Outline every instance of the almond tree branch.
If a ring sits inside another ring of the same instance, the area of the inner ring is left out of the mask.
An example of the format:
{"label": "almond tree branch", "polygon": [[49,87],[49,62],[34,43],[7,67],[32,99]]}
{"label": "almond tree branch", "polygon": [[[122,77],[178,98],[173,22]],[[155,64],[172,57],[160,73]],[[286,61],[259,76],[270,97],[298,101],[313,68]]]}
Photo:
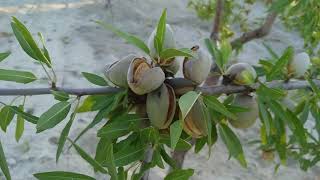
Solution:
{"label": "almond tree branch", "polygon": [[262,26],[254,30],[247,32],[243,34],[238,38],[232,41],[231,44],[233,48],[240,46],[254,39],[261,38],[269,34],[272,28],[272,26],[277,16],[277,13],[275,12],[270,12],[267,16]]}
{"label": "almond tree branch", "polygon": [[[94,95],[111,94],[116,93],[121,91],[123,89],[112,87],[90,88],[68,88],[58,87],[54,89],[50,88],[0,88],[0,96],[28,96],[37,95],[52,94],[52,90],[56,90],[65,92],[72,95],[82,96],[87,95]],[[183,78],[175,78],[173,79],[166,80],[166,83],[170,84],[177,92],[179,94],[183,94],[191,90],[194,90],[200,92],[205,95],[210,95],[229,94],[245,92],[251,91],[255,91],[261,85],[257,83],[249,87],[249,86],[224,85],[218,86],[206,86],[198,87],[190,81]],[[310,88],[308,81],[302,80],[298,80],[286,82],[278,80],[275,81],[267,82],[264,84],[270,88],[280,88],[286,90],[290,90]],[[316,85],[320,88],[320,80],[313,80]]]}
{"label": "almond tree branch", "polygon": [[215,16],[213,22],[212,33],[211,31],[210,38],[214,41],[220,40],[219,39],[219,33],[222,19],[223,15],[224,1],[225,0],[217,0],[216,5]]}

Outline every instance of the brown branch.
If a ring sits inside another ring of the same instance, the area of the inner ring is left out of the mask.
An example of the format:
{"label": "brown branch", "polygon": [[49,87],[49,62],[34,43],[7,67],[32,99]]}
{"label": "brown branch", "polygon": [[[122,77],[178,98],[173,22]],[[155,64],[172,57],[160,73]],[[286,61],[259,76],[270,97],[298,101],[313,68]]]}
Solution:
{"label": "brown branch", "polygon": [[272,26],[277,16],[277,13],[275,12],[270,12],[267,16],[265,21],[262,26],[252,31],[247,32],[243,34],[238,38],[232,41],[231,44],[233,48],[240,46],[254,39],[261,38],[269,34],[272,28]]}
{"label": "brown branch", "polygon": [[[166,83],[170,84],[179,95],[183,94],[189,91],[194,90],[200,92],[205,95],[211,95],[228,94],[239,93],[243,92],[254,91],[259,88],[260,84],[258,83],[254,84],[250,87],[246,86],[226,85],[212,86],[208,86],[196,87],[196,85],[189,80],[182,78],[175,78],[166,80]],[[64,88],[58,87],[54,90],[62,91],[72,95],[82,96],[85,95],[113,94],[121,91],[123,89],[111,87],[91,88]],[[0,96],[26,96],[37,95],[52,94],[53,89],[49,88],[19,88],[15,89],[9,88],[0,88]],[[286,90],[290,90],[310,88],[308,81],[303,80],[299,80],[291,81],[287,82],[279,80],[274,80],[276,81],[266,82],[265,85],[270,88],[280,88]],[[313,80],[314,83],[320,88],[320,80]]]}
{"label": "brown branch", "polygon": [[219,39],[219,33],[222,19],[223,15],[224,1],[225,0],[217,0],[216,3],[215,18],[214,16],[212,31],[210,35],[210,38],[214,41],[220,40]]}

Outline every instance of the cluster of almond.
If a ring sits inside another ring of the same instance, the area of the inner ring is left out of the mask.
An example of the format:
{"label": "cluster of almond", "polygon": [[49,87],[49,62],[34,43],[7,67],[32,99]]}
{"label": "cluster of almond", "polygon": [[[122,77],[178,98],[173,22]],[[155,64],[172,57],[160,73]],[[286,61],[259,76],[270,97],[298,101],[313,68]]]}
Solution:
{"label": "cluster of almond", "polygon": [[[124,88],[128,88],[137,96],[142,96],[147,97],[142,107],[138,107],[137,111],[147,116],[153,126],[159,129],[167,129],[175,118],[179,119],[181,113],[177,105],[178,93],[169,84],[165,83],[165,80],[175,75],[180,68],[180,64],[176,58],[165,59],[161,59],[156,50],[154,42],[157,28],[150,35],[148,42],[148,47],[150,50],[150,59],[144,57],[140,57],[136,55],[129,55],[114,63],[106,67],[105,74],[108,80],[116,86]],[[191,80],[195,85],[201,85],[207,78],[212,68],[216,65],[212,57],[203,49],[198,46],[191,48],[192,53],[192,57],[186,57],[183,62],[182,70],[185,79]],[[183,121],[183,130],[194,138],[202,137],[207,135],[206,119],[210,118],[210,114],[205,111],[205,105],[201,97],[199,97]],[[259,111],[255,97],[248,94],[237,94],[233,102],[234,105],[244,107],[249,109],[249,111],[243,112],[237,114],[237,119],[228,120],[231,125],[237,128],[247,128],[253,125],[258,117]],[[246,63],[237,63],[230,66],[221,77],[221,84],[247,85],[251,85],[256,82],[257,75],[255,69],[250,65]],[[166,24],[165,37],[163,43],[163,49],[176,48],[176,45],[173,32],[170,25]],[[290,72],[299,76],[303,73],[296,69],[296,63],[301,61],[293,60],[290,66]],[[302,55],[297,55],[298,59]]]}

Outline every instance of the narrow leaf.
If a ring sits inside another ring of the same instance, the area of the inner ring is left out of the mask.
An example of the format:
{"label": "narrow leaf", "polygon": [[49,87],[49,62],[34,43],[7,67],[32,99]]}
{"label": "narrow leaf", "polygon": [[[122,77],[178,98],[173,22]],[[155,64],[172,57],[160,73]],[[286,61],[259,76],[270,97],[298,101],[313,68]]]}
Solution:
{"label": "narrow leaf", "polygon": [[[17,117],[16,127],[15,136],[17,142],[19,141],[24,131],[24,120],[22,116],[18,114]],[[23,105],[21,105],[20,104],[19,108],[22,112],[23,110]]]}
{"label": "narrow leaf", "polygon": [[71,128],[73,122],[76,116],[76,112],[73,112],[70,117],[70,119],[62,131],[58,142],[58,146],[56,154],[56,161],[57,163],[61,154],[65,143]]}
{"label": "narrow leaf", "polygon": [[157,28],[155,39],[157,39],[157,41],[153,43],[157,44],[158,45],[154,47],[158,47],[158,50],[157,48],[159,55],[162,51],[165,38],[166,26],[166,21],[167,11],[168,10],[164,9],[158,23]]}
{"label": "narrow leaf", "polygon": [[72,144],[80,156],[85,160],[93,167],[99,171],[106,174],[108,173],[101,164],[96,161],[81,148],[76,144],[69,139],[68,139]]}
{"label": "narrow leaf", "polygon": [[0,126],[3,131],[6,132],[6,130],[8,126],[11,122],[15,114],[14,113],[9,106],[4,106],[0,112]]}
{"label": "narrow leaf", "polygon": [[71,107],[71,104],[68,102],[59,102],[53,106],[47,111],[41,115],[37,123],[37,133],[44,131],[44,130],[52,128],[65,119],[69,112]]}
{"label": "narrow leaf", "polygon": [[194,174],[194,170],[192,169],[178,169],[176,170],[175,170],[171,172],[166,176],[164,180],[187,180]]}
{"label": "narrow leaf", "polygon": [[36,76],[30,72],[23,71],[11,70],[4,69],[0,69],[0,80],[7,81],[11,81],[19,83],[23,83],[26,84],[34,81],[37,80]]}
{"label": "narrow leaf", "polygon": [[[139,160],[143,159],[145,153],[146,147],[146,145],[138,143],[139,144],[133,144],[130,146],[115,153],[114,156],[114,160],[115,164],[117,167],[122,166],[124,166],[136,161]],[[103,164],[107,166],[109,163],[107,162]]]}
{"label": "narrow leaf", "polygon": [[51,62],[46,57],[38,46],[36,42],[34,40],[31,34],[28,30],[23,23],[20,22],[17,18],[13,17],[12,20],[11,25],[14,33],[21,46],[26,53],[31,57],[46,64],[50,69],[51,67]]}
{"label": "narrow leaf", "polygon": [[37,123],[39,119],[39,117],[37,117],[23,111],[17,107],[15,106],[9,106],[11,110],[15,113],[20,116],[27,121],[33,124],[37,124]]}
{"label": "narrow leaf", "polygon": [[8,52],[0,53],[0,62],[1,62],[8,57],[11,53],[10,51],[6,51]]}
{"label": "narrow leaf", "polygon": [[4,151],[0,140],[0,167],[3,173],[7,180],[11,180],[11,177],[8,166],[5,156]]}
{"label": "narrow leaf", "polygon": [[239,139],[238,138],[228,126],[224,124],[220,124],[219,129],[219,133],[222,139],[229,151],[230,155],[230,156],[235,157],[238,161],[243,167],[247,167],[247,165],[243,151],[242,146]]}
{"label": "narrow leaf", "polygon": [[163,50],[160,54],[160,58],[163,59],[167,60],[172,58],[175,57],[181,56],[182,57],[190,57],[194,56],[192,54],[185,51],[184,51],[177,49],[167,49]]}
{"label": "narrow leaf", "polygon": [[67,92],[60,91],[56,91],[52,90],[51,92],[56,100],[61,101],[65,101],[69,100],[69,94],[65,93]]}
{"label": "narrow leaf", "polygon": [[225,107],[224,104],[219,101],[216,97],[212,96],[204,96],[204,101],[206,105],[210,108],[211,108],[216,111],[232,119],[236,119],[236,116]]}
{"label": "narrow leaf", "polygon": [[34,174],[34,177],[38,179],[39,180],[95,180],[95,178],[85,175],[72,172],[57,171],[53,171],[51,172],[43,172]]}
{"label": "narrow leaf", "polygon": [[108,84],[104,78],[99,76],[95,74],[84,72],[82,72],[82,75],[90,82],[96,85],[101,86],[108,86]]}
{"label": "narrow leaf", "polygon": [[182,124],[181,120],[177,121],[176,121],[170,125],[170,134],[171,148],[174,150],[180,138],[182,131],[183,127],[182,129]]}
{"label": "narrow leaf", "polygon": [[184,120],[187,115],[196,101],[200,95],[200,94],[194,91],[190,91],[179,98],[179,107],[181,111],[182,117],[181,121],[182,120]]}
{"label": "narrow leaf", "polygon": [[111,31],[128,42],[129,43],[137,47],[143,51],[147,54],[151,53],[148,47],[143,41],[136,37],[127,33],[121,31],[117,29],[111,25],[110,24],[104,23],[100,21],[96,21],[96,23],[102,26],[106,29]]}

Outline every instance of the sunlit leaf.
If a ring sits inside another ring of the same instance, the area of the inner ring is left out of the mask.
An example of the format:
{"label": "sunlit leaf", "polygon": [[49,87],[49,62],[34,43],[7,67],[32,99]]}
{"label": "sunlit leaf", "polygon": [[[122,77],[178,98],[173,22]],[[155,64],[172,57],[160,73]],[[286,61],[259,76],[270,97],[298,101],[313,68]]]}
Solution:
{"label": "sunlit leaf", "polygon": [[[17,142],[19,141],[24,131],[24,120],[22,116],[18,114],[17,117],[16,127],[15,136]],[[23,106],[23,105],[20,105],[19,108],[22,112],[24,107]]]}
{"label": "sunlit leaf", "polygon": [[67,92],[60,91],[56,91],[52,90],[51,92],[54,96],[55,99],[59,101],[65,101],[69,100],[69,94],[65,93]]}
{"label": "sunlit leaf", "polygon": [[56,161],[57,163],[61,154],[65,143],[69,134],[69,132],[71,128],[73,122],[76,116],[76,112],[73,112],[70,117],[70,119],[62,131],[59,138],[57,151],[56,154]]}
{"label": "sunlit leaf", "polygon": [[44,130],[52,128],[65,119],[69,112],[71,106],[72,105],[68,102],[63,101],[65,102],[60,102],[51,107],[51,108],[41,115],[37,123],[37,133],[44,131]]}
{"label": "sunlit leaf", "polygon": [[283,54],[277,61],[274,66],[271,72],[267,74],[267,80],[269,81],[275,79],[275,77],[281,73],[291,59],[292,59],[294,51],[292,47],[288,47]]}
{"label": "sunlit leaf", "polygon": [[95,178],[85,175],[72,172],[57,171],[53,171],[51,172],[43,172],[34,174],[34,177],[38,179],[39,180],[95,180]]}
{"label": "sunlit leaf", "polygon": [[192,169],[178,169],[176,170],[175,170],[171,172],[166,176],[164,180],[187,180],[194,174],[194,170]]}
{"label": "sunlit leaf", "polygon": [[190,57],[194,56],[190,53],[192,52],[189,52],[177,49],[164,49],[160,54],[160,58],[163,59],[167,60],[172,58],[175,57],[181,56],[182,57]]}
{"label": "sunlit leaf", "polygon": [[181,111],[182,117],[181,121],[182,120],[184,120],[187,115],[196,101],[200,95],[200,94],[194,91],[190,91],[179,98],[179,107]]}
{"label": "sunlit leaf", "polygon": [[9,106],[5,106],[1,109],[0,114],[0,126],[3,131],[6,132],[7,128],[11,122],[15,114]]}
{"label": "sunlit leaf", "polygon": [[[114,161],[116,166],[118,167],[127,165],[138,160],[141,160],[144,156],[146,148],[146,145],[138,143],[137,144],[133,144],[124,149],[122,149],[114,154]],[[108,165],[108,162],[104,163],[102,164],[104,165]]]}
{"label": "sunlit leaf", "polygon": [[13,17],[12,18],[11,26],[16,37],[20,45],[27,54],[34,59],[44,63],[50,68],[51,68],[51,62],[46,57],[38,46],[36,42],[34,40],[31,34],[28,30],[23,23],[20,22],[17,18]]}
{"label": "sunlit leaf", "polygon": [[[185,140],[180,138],[177,143],[175,147],[175,150],[182,151],[188,150],[192,148],[192,145],[188,142]],[[161,135],[160,139],[160,143],[166,144],[169,147],[171,147],[171,138],[167,135]]]}
{"label": "sunlit leaf", "polygon": [[95,74],[84,72],[82,72],[82,75],[90,82],[96,85],[101,86],[108,86],[108,84],[106,80],[102,77],[99,76]]}
{"label": "sunlit leaf", "polygon": [[174,149],[175,149],[176,146],[180,138],[182,131],[183,127],[182,129],[182,124],[181,120],[177,121],[176,121],[170,125],[170,132],[171,148]]}
{"label": "sunlit leaf", "polygon": [[37,80],[36,76],[30,72],[24,71],[10,70],[4,69],[0,69],[0,80],[7,81],[11,81],[19,83],[23,83],[26,84],[34,81]]}
{"label": "sunlit leaf", "polygon": [[89,163],[92,167],[96,169],[102,173],[108,174],[106,173],[108,173],[106,169],[104,169],[104,167],[99,163],[95,160],[79,146],[69,139],[68,139],[72,144],[73,146],[81,157]]}
{"label": "sunlit leaf", "polygon": [[29,122],[33,124],[37,124],[37,123],[39,119],[39,117],[34,116],[28,113],[23,111],[17,107],[15,106],[9,106],[12,111],[18,115],[19,115],[24,119]]}
{"label": "sunlit leaf", "polygon": [[166,9],[164,9],[158,23],[157,28],[156,34],[154,38],[158,40],[153,43],[157,46],[154,47],[158,47],[157,50],[158,53],[160,54],[162,51],[163,46],[165,38],[166,28],[166,19],[167,13]]}
{"label": "sunlit leaf", "polygon": [[136,37],[127,33],[121,31],[109,24],[101,22],[102,21],[96,21],[96,23],[102,26],[106,29],[111,31],[128,42],[129,43],[137,47],[143,51],[147,54],[151,53],[148,47],[143,41]]}
{"label": "sunlit leaf", "polygon": [[228,149],[231,156],[237,159],[238,161],[243,167],[247,167],[247,163],[245,159],[244,153],[239,139],[238,138],[228,126],[224,124],[220,124],[219,128],[219,132],[220,136]]}
{"label": "sunlit leaf", "polygon": [[204,96],[204,103],[210,108],[211,108],[216,111],[232,119],[236,119],[236,116],[225,107],[224,104],[219,101],[216,97],[212,96]]}

